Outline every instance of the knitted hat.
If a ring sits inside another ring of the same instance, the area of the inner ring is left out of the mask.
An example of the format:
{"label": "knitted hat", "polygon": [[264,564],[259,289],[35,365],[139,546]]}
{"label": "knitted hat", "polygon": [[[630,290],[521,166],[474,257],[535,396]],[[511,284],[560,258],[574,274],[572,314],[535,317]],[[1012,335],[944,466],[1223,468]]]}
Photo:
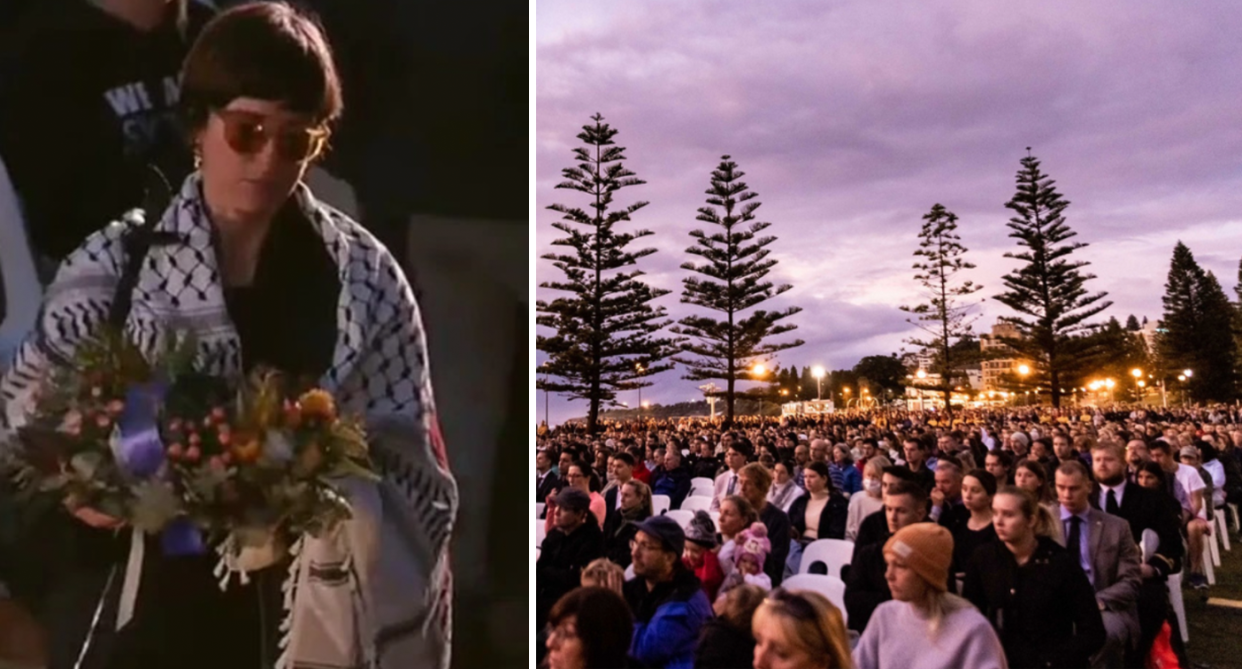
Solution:
{"label": "knitted hat", "polygon": [[954,544],[951,533],[945,528],[937,524],[928,522],[917,522],[898,530],[885,544],[883,549],[886,559],[891,553],[904,559],[908,566],[932,587],[940,591],[946,591]]}
{"label": "knitted hat", "polygon": [[1199,457],[1199,453],[1197,449],[1193,446],[1186,446],[1181,449],[1179,453],[1180,457]]}
{"label": "knitted hat", "polygon": [[703,510],[697,510],[685,531],[685,539],[705,548],[712,548],[716,547],[715,526],[709,514]]}
{"label": "knitted hat", "polygon": [[762,568],[771,549],[766,526],[761,522],[755,522],[748,528],[740,532],[735,541],[736,546],[733,556],[735,565],[739,565],[744,557],[751,557],[755,559],[758,565]]}
{"label": "knitted hat", "polygon": [[1025,446],[1029,446],[1030,442],[1030,438],[1024,433],[1020,432],[1014,432],[1011,437]]}

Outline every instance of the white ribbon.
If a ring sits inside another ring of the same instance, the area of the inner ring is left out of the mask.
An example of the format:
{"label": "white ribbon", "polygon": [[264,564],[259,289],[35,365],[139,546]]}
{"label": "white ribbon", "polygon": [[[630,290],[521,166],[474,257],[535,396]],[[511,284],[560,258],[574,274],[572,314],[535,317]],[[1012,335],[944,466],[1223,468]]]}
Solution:
{"label": "white ribbon", "polygon": [[144,532],[134,528],[131,532],[131,544],[126,567],[123,577],[121,593],[118,608],[116,622],[116,630],[121,630],[132,620],[140,581],[145,549]]}

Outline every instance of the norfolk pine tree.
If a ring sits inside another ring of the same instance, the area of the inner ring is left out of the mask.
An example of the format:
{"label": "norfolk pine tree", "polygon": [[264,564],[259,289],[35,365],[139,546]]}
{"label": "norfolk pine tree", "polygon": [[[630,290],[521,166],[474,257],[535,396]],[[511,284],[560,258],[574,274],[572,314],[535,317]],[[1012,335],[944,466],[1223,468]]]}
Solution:
{"label": "norfolk pine tree", "polygon": [[656,336],[667,325],[665,308],[651,305],[652,301],[671,291],[654,289],[639,279],[644,273],[636,268],[637,260],[656,252],[653,248],[629,250],[631,242],[654,233],[646,229],[622,233],[615,228],[648,203],[641,201],[622,208],[613,208],[613,195],[620,189],[645,183],[623,166],[624,150],[612,141],[617,133],[597,113],[578,136],[587,147],[573,149],[577,164],[561,171],[565,180],[555,187],[585,193],[590,199],[589,210],[557,204],[547,207],[563,216],[552,226],[568,235],[552,242],[553,246],[568,247],[571,251],[543,255],[565,274],[565,281],[542,282],[540,286],[568,293],[549,302],[537,301],[537,325],[556,331],[552,336],[538,335],[536,347],[550,356],[540,371],[547,377],[536,388],[567,393],[571,398],[588,400],[587,430],[595,431],[601,406],[616,406],[616,392],[652,385],[646,378],[673,367],[664,361],[676,350],[676,340]]}
{"label": "norfolk pine tree", "polygon": [[758,196],[741,179],[744,175],[729,156],[724,156],[712,175],[706,206],[699,209],[697,220],[719,227],[712,233],[698,228],[689,234],[696,241],[686,252],[703,259],[703,263],[686,262],[681,267],[703,277],[690,276],[683,280],[682,302],[720,313],[721,319],[705,316],[686,316],[671,331],[692,339],[682,346],[684,354],[673,359],[687,368],[686,380],[725,380],[725,425],[731,425],[734,414],[735,383],[740,380],[766,380],[752,375],[752,363],[773,366],[772,355],[779,351],[803,345],[802,339],[774,344],[770,338],[796,329],[796,325],[779,322],[801,310],[798,306],[779,311],[756,310],[745,316],[745,312],[793,287],[787,284],[777,286],[764,279],[778,261],[769,258],[769,245],[777,239],[772,236],[758,237],[771,223],[755,221],[754,213],[761,203],[752,201]]}
{"label": "norfolk pine tree", "polygon": [[914,280],[923,286],[924,304],[899,307],[915,317],[906,321],[925,331],[927,336],[905,339],[907,344],[934,351],[931,373],[939,375],[939,383],[918,383],[920,387],[938,390],[943,394],[947,414],[952,416],[951,395],[957,379],[966,378],[966,367],[979,362],[979,356],[961,350],[956,344],[971,335],[972,323],[979,317],[969,315],[974,304],[963,301],[983,287],[968,280],[960,281],[956,276],[959,272],[976,267],[962,258],[967,250],[961,243],[957,232],[957,216],[937,203],[923,218],[924,222],[920,235],[920,247],[913,252],[917,259],[913,266],[916,271]]}
{"label": "norfolk pine tree", "polygon": [[1237,348],[1234,337],[1234,309],[1212,272],[1205,272],[1197,263],[1188,247],[1179,241],[1175,246],[1163,298],[1164,311],[1157,343],[1162,374],[1173,378],[1185,369],[1192,369],[1193,375],[1186,381],[1191,397],[1197,401],[1231,401],[1236,395]]}
{"label": "norfolk pine tree", "polygon": [[1097,328],[1086,321],[1110,306],[1105,292],[1089,294],[1085,287],[1086,281],[1096,277],[1080,270],[1090,263],[1066,258],[1087,243],[1066,241],[1077,235],[1066,224],[1063,212],[1069,204],[1055,189],[1055,182],[1040,170],[1040,162],[1029,153],[1021,162],[1022,168],[1017,174],[1017,193],[1005,206],[1016,213],[1007,224],[1010,234],[1024,250],[1016,253],[1006,253],[1004,257],[1020,260],[1026,264],[1001,278],[1008,291],[993,297],[1021,315],[1000,319],[1014,325],[1021,335],[1017,338],[1003,337],[1002,341],[1016,352],[1017,356],[1033,362],[1029,383],[1048,386],[1053,407],[1059,407],[1063,389],[1077,384],[1098,353],[1095,338],[1085,336]]}

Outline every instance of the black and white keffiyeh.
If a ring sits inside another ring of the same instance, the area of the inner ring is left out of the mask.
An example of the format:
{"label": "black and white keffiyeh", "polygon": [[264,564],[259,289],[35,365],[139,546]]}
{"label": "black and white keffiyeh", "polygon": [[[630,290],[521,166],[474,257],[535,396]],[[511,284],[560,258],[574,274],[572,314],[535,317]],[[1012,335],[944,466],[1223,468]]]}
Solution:
{"label": "black and white keffiyeh", "polygon": [[[457,509],[457,488],[448,467],[435,413],[424,332],[412,290],[390,253],[369,233],[341,213],[317,201],[301,183],[293,196],[338,267],[341,290],[337,305],[338,336],[331,366],[320,384],[335,395],[343,411],[365,415],[372,435],[372,453],[385,478],[378,486],[353,482],[348,486],[356,513],[335,535],[298,540],[286,583],[279,669],[382,667],[448,667],[451,584],[447,544]],[[178,332],[192,331],[198,339],[198,364],[209,373],[234,376],[242,371],[240,340],[227,312],[210,222],[201,196],[201,176],[191,175],[153,230],[176,234],[184,243],[152,246],[138,276],[125,332],[151,355]],[[137,210],[88,238],[62,265],[46,296],[36,330],[24,343],[0,383],[3,432],[20,427],[49,368],[72,359],[75,347],[104,323],[126,258],[122,238],[143,221]]]}

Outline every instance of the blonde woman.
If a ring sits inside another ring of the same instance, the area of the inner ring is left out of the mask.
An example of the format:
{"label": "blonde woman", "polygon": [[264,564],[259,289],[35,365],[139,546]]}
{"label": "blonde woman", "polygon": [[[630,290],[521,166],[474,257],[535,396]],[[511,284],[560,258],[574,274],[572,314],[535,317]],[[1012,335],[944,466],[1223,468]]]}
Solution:
{"label": "blonde woman", "polygon": [[884,556],[887,562],[886,579],[894,599],[880,604],[875,610],[854,651],[854,659],[858,669],[955,669],[962,666],[977,669],[1007,669],[1008,665],[1001,644],[989,621],[965,599],[945,592],[953,551],[953,537],[947,529],[931,523],[914,523],[899,530],[884,545]]}
{"label": "blonde woman", "polygon": [[882,476],[883,470],[891,465],[891,461],[883,456],[877,456],[868,460],[863,470],[862,490],[851,496],[847,513],[845,539],[851,541],[856,539],[860,525],[867,516],[883,508],[882,491]]}
{"label": "blonde woman", "polygon": [[778,588],[771,592],[755,612],[752,622],[752,631],[755,641],[753,669],[851,669],[855,666],[849,651],[849,640],[841,611],[822,595],[814,592]]}

